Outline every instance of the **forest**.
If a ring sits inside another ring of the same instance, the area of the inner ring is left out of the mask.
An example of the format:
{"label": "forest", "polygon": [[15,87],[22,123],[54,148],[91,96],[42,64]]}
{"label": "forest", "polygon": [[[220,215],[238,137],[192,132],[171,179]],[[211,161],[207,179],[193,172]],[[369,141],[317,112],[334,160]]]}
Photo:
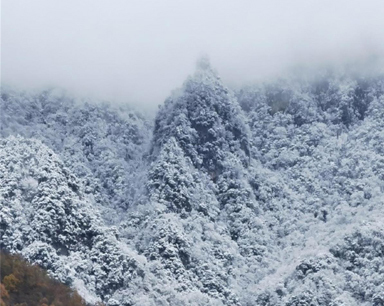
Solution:
{"label": "forest", "polygon": [[[0,226],[2,256],[1,265],[2,305],[88,305],[127,306],[174,305],[301,306],[384,305],[384,125],[384,75],[378,72],[343,69],[324,69],[312,75],[294,75],[233,88],[226,85],[206,58],[199,61],[195,72],[165,100],[155,115],[143,113],[127,104],[82,99],[54,88],[41,91],[20,91],[3,86],[0,103]],[[26,298],[33,302],[24,304]]]}

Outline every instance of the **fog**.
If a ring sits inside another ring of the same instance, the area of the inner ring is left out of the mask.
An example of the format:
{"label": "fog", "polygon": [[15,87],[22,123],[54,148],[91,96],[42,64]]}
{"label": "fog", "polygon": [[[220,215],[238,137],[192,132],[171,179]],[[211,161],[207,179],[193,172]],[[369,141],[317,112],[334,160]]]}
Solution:
{"label": "fog", "polygon": [[1,9],[1,69],[2,83],[28,89],[49,86],[59,86],[81,95],[135,104],[149,109],[163,102],[172,89],[179,87],[187,76],[193,72],[196,60],[202,54],[209,55],[211,62],[226,83],[233,86],[281,74],[294,66],[317,67],[327,64],[363,62],[372,58],[381,58],[384,53],[384,0],[293,0],[289,1],[203,0],[184,1],[94,0],[67,0],[63,1],[41,0],[2,0]]}

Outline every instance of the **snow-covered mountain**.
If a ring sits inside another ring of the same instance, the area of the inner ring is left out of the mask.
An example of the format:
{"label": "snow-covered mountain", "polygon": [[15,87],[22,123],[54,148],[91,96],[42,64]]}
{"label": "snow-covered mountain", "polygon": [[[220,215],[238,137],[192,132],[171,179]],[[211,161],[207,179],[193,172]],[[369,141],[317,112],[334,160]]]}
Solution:
{"label": "snow-covered mountain", "polygon": [[53,90],[32,94],[3,89],[0,104],[0,213],[1,247],[42,266],[58,279],[75,287],[91,304],[100,301],[110,305],[384,305],[384,194],[384,76],[379,74],[367,75],[337,71],[329,72],[309,78],[288,78],[231,90],[225,86],[207,60],[202,59],[192,76],[166,100],[154,119],[126,107],[96,102],[85,103]]}

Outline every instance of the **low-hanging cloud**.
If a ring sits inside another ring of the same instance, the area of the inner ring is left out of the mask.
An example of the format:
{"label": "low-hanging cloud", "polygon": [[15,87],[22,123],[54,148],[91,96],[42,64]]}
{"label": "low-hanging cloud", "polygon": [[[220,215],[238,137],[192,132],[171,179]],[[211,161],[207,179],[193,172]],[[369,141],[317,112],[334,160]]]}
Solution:
{"label": "low-hanging cloud", "polygon": [[193,72],[196,59],[202,54],[208,54],[214,66],[227,83],[237,85],[269,76],[277,75],[293,65],[314,66],[329,63],[363,61],[371,57],[382,57],[384,49],[384,2],[380,0],[335,0],[249,1],[245,0],[235,1],[206,0],[182,1],[173,0],[151,1],[100,0],[64,1],[40,0],[3,0],[1,9],[2,19],[1,70],[3,83],[28,89],[46,86],[59,86],[79,94],[104,99],[130,102],[150,108],[161,103],[173,88],[179,87],[187,75]]}

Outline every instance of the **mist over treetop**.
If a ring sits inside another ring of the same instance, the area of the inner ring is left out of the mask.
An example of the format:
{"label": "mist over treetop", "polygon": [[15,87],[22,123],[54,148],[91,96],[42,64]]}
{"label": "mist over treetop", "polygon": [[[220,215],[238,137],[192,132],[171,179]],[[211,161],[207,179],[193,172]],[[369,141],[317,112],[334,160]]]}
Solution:
{"label": "mist over treetop", "polygon": [[133,103],[147,109],[152,109],[166,98],[171,90],[178,87],[193,69],[196,59],[203,53],[210,55],[212,63],[227,84],[239,85],[270,77],[279,76],[291,67],[298,66],[313,68],[326,65],[336,66],[342,63],[366,62],[372,56],[383,58],[384,42],[383,2],[378,0],[366,2],[356,1],[248,1],[199,1],[181,2],[170,0],[160,2],[148,1],[137,3],[118,0],[113,5],[108,1],[84,1],[80,4],[73,0],[57,3],[47,0],[28,1],[22,0],[3,0],[2,5],[2,82],[17,85],[22,88],[63,87],[75,93],[94,98]]}

